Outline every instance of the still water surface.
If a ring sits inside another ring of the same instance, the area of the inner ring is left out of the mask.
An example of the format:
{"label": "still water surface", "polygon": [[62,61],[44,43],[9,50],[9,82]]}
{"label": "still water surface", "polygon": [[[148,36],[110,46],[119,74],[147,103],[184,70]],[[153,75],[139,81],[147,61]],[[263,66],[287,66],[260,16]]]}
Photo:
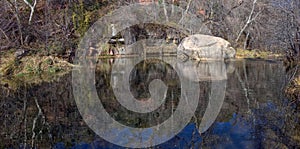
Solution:
{"label": "still water surface", "polygon": [[[174,137],[170,140],[152,148],[273,148],[287,148],[300,147],[300,127],[299,122],[300,112],[296,105],[283,96],[282,92],[286,82],[285,70],[282,62],[276,61],[253,60],[252,59],[226,62],[225,95],[221,108],[214,122],[202,132],[199,127],[206,109],[209,104],[209,99],[214,96],[214,91],[211,91],[213,81],[225,80],[223,78],[207,79],[206,64],[198,64],[190,69],[198,69],[199,74],[198,79],[194,76],[184,75],[188,78],[193,80],[199,84],[199,100],[197,108],[189,123]],[[44,83],[37,85],[25,85],[14,91],[1,90],[0,95],[0,120],[0,148],[123,148],[106,141],[100,137],[91,129],[87,125],[77,108],[72,89],[72,73],[50,83]],[[132,94],[137,100],[147,103],[147,99],[151,96],[149,92],[149,83],[155,79],[161,79],[168,87],[164,102],[155,111],[148,113],[142,113],[133,112],[123,107],[115,98],[113,88],[117,86],[110,81],[116,79],[119,74],[112,71],[113,59],[102,59],[96,69],[95,82],[97,93],[106,111],[117,121],[124,125],[136,128],[145,128],[157,125],[163,122],[172,115],[178,106],[181,95],[181,87],[179,78],[172,66],[160,61],[144,61],[136,65],[130,72],[129,87]],[[124,59],[125,63],[131,59]],[[188,68],[185,72],[191,71]]]}

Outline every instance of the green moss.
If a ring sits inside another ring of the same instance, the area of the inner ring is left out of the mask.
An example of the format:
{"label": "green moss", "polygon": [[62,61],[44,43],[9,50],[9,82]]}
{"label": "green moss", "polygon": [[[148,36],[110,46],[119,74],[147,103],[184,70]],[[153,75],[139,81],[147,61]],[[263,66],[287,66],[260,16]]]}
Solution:
{"label": "green moss", "polygon": [[23,73],[19,73],[14,76],[18,77],[23,77],[27,74]]}
{"label": "green moss", "polygon": [[41,69],[39,66],[39,64],[38,64],[33,60],[29,60],[26,64],[24,63],[25,66],[24,69],[23,73],[30,74],[40,74],[42,70]]}

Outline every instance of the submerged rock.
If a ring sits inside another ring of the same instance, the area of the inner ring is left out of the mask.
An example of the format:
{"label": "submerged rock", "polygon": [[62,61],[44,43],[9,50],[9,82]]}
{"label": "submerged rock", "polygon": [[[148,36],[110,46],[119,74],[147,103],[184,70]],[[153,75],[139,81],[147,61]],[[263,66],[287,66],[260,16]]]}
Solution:
{"label": "submerged rock", "polygon": [[208,35],[197,34],[184,38],[183,40],[178,47],[177,52],[178,58],[187,57],[190,59],[196,60],[209,59],[213,59],[220,60],[225,59],[234,58],[236,53],[235,49],[232,48],[230,43],[224,39],[217,37]]}

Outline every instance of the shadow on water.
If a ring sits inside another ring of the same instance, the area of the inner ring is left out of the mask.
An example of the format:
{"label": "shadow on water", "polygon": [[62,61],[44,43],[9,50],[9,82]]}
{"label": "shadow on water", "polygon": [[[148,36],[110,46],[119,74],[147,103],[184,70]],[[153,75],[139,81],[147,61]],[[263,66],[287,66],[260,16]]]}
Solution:
{"label": "shadow on water", "polygon": [[[261,148],[269,148],[300,147],[300,127],[299,123],[300,113],[296,106],[282,95],[282,90],[285,84],[285,74],[282,62],[257,60],[242,60],[226,63],[226,89],[224,101],[214,123],[204,132],[199,131],[199,125],[205,113],[206,107],[210,105],[208,99],[215,93],[211,91],[213,74],[209,78],[201,77],[207,71],[199,71],[207,69],[205,62],[193,66],[183,72],[197,69],[200,77],[187,75],[185,76],[199,82],[200,91],[198,107],[194,115],[186,127],[172,139],[153,148]],[[2,127],[0,131],[0,148],[68,148],[72,147],[77,148],[123,148],[105,141],[88,127],[80,114],[76,105],[72,91],[72,75],[68,74],[52,83],[43,83],[38,85],[24,86],[15,91],[2,90],[0,94],[0,122]],[[149,85],[154,79],[161,79],[168,87],[165,101],[155,111],[148,113],[137,113],[124,108],[116,99],[113,92],[114,84],[110,83],[122,71],[117,71],[111,74],[112,70],[113,59],[103,59],[97,67],[95,82],[98,94],[105,109],[115,120],[130,127],[143,128],[154,126],[163,122],[177,109],[181,91],[180,80],[172,66],[160,61],[153,60],[140,62],[134,69],[130,71],[129,88],[133,96],[147,106],[147,99],[151,97]],[[177,67],[189,68],[185,65]],[[221,76],[217,81],[224,80]]]}

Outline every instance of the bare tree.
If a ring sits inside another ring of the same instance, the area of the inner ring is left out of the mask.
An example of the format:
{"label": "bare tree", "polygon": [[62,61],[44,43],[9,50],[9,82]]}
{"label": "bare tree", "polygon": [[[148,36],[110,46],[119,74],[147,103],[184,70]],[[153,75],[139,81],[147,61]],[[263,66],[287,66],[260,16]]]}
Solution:
{"label": "bare tree", "polygon": [[[261,11],[255,14],[257,15],[254,15],[255,12],[254,11],[256,6],[257,0],[254,0],[253,3],[252,8],[246,23],[242,29],[240,31],[235,41],[238,42],[238,41],[240,38],[240,37],[245,30],[257,17],[261,12]],[[247,34],[247,39],[249,35],[250,34]]]}
{"label": "bare tree", "polygon": [[29,6],[31,11],[30,10],[30,14],[29,18],[28,23],[31,24],[31,21],[33,16],[34,10],[36,6],[37,2],[37,0],[33,0],[33,4],[32,4],[27,0],[23,0],[26,4],[27,5]]}
{"label": "bare tree", "polygon": [[13,13],[15,18],[16,18],[17,22],[19,37],[19,39],[22,46],[23,44],[23,37],[22,26],[19,13],[19,6],[17,2],[17,0],[14,0],[13,2],[9,0],[6,0],[6,1],[10,6],[10,8]]}

